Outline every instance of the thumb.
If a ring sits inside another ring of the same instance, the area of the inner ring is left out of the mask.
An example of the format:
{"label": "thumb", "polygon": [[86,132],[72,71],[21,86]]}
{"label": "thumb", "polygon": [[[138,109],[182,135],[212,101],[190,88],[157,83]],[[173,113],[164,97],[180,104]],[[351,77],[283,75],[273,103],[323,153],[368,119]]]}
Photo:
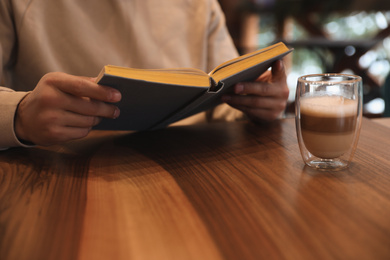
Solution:
{"label": "thumb", "polygon": [[282,60],[277,60],[272,66],[272,75],[273,81],[277,81],[284,80],[282,81],[286,80],[286,76],[284,64]]}

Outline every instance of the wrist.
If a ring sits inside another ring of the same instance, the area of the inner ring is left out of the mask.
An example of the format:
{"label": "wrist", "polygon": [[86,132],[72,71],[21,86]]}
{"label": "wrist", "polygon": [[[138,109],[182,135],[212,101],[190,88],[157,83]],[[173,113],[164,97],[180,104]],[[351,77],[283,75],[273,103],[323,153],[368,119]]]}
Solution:
{"label": "wrist", "polygon": [[22,118],[23,110],[23,103],[25,99],[28,94],[19,102],[19,103],[16,109],[14,119],[14,132],[16,137],[22,144],[29,145],[33,145],[33,143],[29,140],[25,127],[23,127],[23,116]]}

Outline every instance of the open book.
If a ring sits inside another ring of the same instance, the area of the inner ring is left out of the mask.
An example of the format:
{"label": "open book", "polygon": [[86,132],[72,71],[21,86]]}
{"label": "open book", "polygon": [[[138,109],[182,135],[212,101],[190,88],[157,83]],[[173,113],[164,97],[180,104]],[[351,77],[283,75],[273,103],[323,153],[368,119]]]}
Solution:
{"label": "open book", "polygon": [[222,63],[208,74],[200,70],[189,68],[167,69],[149,69],[151,70],[128,68],[108,65],[103,68],[97,79],[97,83],[118,89],[122,94],[122,100],[117,104],[121,112],[117,119],[105,119],[94,129],[117,130],[148,130],[162,128],[177,121],[213,107],[221,103],[221,95],[229,92],[236,83],[254,80],[269,68],[273,62],[281,58],[292,51],[281,42],[273,45]]}

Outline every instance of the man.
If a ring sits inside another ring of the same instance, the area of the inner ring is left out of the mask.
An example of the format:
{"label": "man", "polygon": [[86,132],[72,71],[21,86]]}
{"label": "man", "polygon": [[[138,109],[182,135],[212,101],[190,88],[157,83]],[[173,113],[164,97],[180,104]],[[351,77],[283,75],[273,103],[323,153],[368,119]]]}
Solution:
{"label": "man", "polygon": [[[121,99],[121,94],[114,89],[94,84],[94,78],[105,64],[139,68],[163,68],[186,67],[197,68],[208,72],[220,63],[235,57],[237,53],[225,27],[223,15],[216,0],[174,0],[163,2],[155,0],[81,0],[36,0],[32,1],[12,0],[1,0],[0,5],[0,81],[3,85],[0,92],[0,147],[27,146],[32,144],[49,145],[85,137],[102,117],[113,118],[120,116],[120,110],[113,104]],[[284,110],[288,94],[284,69],[281,62],[276,62],[272,70],[259,77],[258,82],[242,83],[235,86],[235,95],[224,96],[223,101],[236,109],[223,105],[205,113],[198,114],[179,123],[193,123],[208,120],[236,120],[244,114],[255,121],[267,121],[275,119]]]}

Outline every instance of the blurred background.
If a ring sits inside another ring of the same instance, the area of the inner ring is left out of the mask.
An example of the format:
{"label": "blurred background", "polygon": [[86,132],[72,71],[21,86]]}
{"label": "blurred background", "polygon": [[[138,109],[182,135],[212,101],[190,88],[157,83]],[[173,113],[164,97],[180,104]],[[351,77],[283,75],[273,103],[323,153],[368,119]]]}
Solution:
{"label": "blurred background", "polygon": [[287,115],[294,113],[293,105],[297,78],[302,75],[316,73],[336,72],[360,75],[363,79],[364,87],[364,116],[369,117],[390,117],[390,0],[219,0],[226,17],[226,23],[238,50],[242,54],[267,46],[278,41],[282,41],[295,50],[285,61],[288,77],[287,81],[290,91],[289,106],[287,110]]}

